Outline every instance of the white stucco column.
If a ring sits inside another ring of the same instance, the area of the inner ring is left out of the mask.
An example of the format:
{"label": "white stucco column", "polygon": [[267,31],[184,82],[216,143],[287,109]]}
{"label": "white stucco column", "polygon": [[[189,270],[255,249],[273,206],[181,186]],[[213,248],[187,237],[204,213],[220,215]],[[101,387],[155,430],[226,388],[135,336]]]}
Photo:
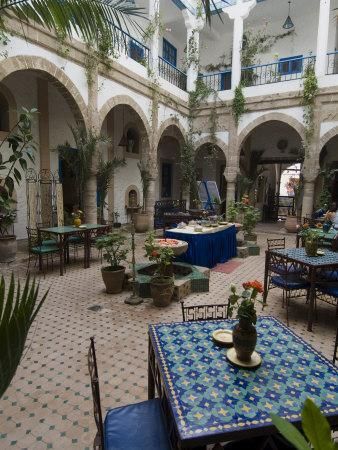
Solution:
{"label": "white stucco column", "polygon": [[187,61],[187,91],[190,92],[195,90],[196,81],[198,76],[199,66],[199,38],[200,32],[203,28],[205,24],[205,20],[204,17],[198,17],[191,13],[188,9],[184,9],[182,12],[184,18],[185,24],[187,31],[187,49],[186,53]]}
{"label": "white stucco column", "polygon": [[227,182],[226,195],[226,208],[228,208],[231,202],[235,202],[236,181],[237,179],[238,169],[235,167],[229,167],[224,170],[224,176]]}
{"label": "white stucco column", "polygon": [[155,25],[153,34],[149,43],[150,52],[149,61],[150,67],[152,71],[154,77],[158,77],[159,69],[158,71],[159,53],[159,35],[160,13],[160,0],[149,0],[149,19],[151,23]]}
{"label": "white stucco column", "polygon": [[326,74],[327,64],[328,40],[329,29],[330,21],[330,0],[320,0],[319,14],[318,29],[317,40],[316,61],[315,70],[317,77],[322,76]]}
{"label": "white stucco column", "polygon": [[244,3],[243,0],[237,0],[236,4],[232,6],[223,8],[223,11],[228,15],[230,19],[234,20],[233,38],[232,59],[232,78],[231,87],[233,91],[240,83],[241,79],[241,55],[243,36],[244,25],[244,21],[248,16],[250,12],[256,4],[256,0],[252,0]]}

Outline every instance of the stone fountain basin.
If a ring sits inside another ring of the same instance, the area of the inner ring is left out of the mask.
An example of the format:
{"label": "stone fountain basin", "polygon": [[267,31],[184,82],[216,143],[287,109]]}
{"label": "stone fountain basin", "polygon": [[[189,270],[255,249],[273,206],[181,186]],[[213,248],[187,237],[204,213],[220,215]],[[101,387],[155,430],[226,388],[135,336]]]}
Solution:
{"label": "stone fountain basin", "polygon": [[188,242],[174,239],[166,239],[162,238],[164,239],[155,239],[155,246],[162,247],[166,247],[172,249],[176,257],[179,256],[187,251],[188,247]]}

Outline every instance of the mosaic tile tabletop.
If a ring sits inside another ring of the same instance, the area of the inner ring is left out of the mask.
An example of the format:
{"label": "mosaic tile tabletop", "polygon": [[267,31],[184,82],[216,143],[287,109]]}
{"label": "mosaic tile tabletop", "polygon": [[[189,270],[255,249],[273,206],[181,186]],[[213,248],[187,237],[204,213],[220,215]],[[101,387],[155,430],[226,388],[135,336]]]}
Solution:
{"label": "mosaic tile tabletop", "polygon": [[275,413],[292,421],[298,421],[304,400],[310,396],[327,416],[333,416],[338,423],[338,369],[290,330],[273,317],[260,317],[257,324],[258,340],[256,349],[261,355],[263,359],[262,365],[256,370],[244,370],[233,366],[227,361],[226,354],[227,349],[214,343],[211,336],[213,331],[220,328],[233,328],[236,320],[178,323],[151,325],[149,330],[165,383],[181,439],[186,440],[204,436],[224,435],[230,433],[271,425],[270,413]]}
{"label": "mosaic tile tabletop", "polygon": [[338,267],[338,253],[332,251],[326,248],[323,256],[317,256],[311,257],[307,256],[306,251],[305,253],[305,248],[290,248],[288,249],[282,249],[272,251],[278,254],[285,255],[289,258],[308,265],[321,267],[319,266],[333,265]]}

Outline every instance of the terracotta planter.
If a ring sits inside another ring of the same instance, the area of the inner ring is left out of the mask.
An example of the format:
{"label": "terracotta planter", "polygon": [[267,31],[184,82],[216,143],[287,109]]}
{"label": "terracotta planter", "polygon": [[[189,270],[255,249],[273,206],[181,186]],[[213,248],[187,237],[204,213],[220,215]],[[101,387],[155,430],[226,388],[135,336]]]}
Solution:
{"label": "terracotta planter", "polygon": [[116,294],[121,292],[123,288],[123,284],[125,276],[125,267],[121,266],[119,266],[118,270],[111,270],[111,267],[107,266],[109,267],[103,267],[101,270],[103,280],[106,287],[106,292],[110,294]]}
{"label": "terracotta planter", "polygon": [[308,256],[313,257],[317,255],[318,245],[318,241],[316,240],[306,240],[305,243],[305,251],[307,255]]}
{"label": "terracotta planter", "polygon": [[148,213],[137,213],[133,214],[133,220],[135,228],[135,231],[140,233],[148,231],[149,228],[150,216]]}
{"label": "terracotta planter", "polygon": [[16,256],[17,250],[17,245],[16,236],[12,235],[10,236],[5,236],[0,238],[0,262],[3,263],[8,263],[14,261]]}
{"label": "terracotta planter", "polygon": [[298,229],[298,224],[297,217],[295,216],[287,216],[284,227],[285,227],[286,231],[290,233],[296,233]]}
{"label": "terracotta planter", "polygon": [[252,353],[255,349],[257,341],[257,334],[255,326],[249,322],[243,319],[240,319],[238,324],[234,327],[233,332],[233,343],[238,359],[242,361],[250,361]]}
{"label": "terracotta planter", "polygon": [[150,282],[150,288],[151,296],[153,299],[154,305],[158,307],[164,307],[168,306],[171,302],[174,290],[174,285],[172,277],[153,277]]}

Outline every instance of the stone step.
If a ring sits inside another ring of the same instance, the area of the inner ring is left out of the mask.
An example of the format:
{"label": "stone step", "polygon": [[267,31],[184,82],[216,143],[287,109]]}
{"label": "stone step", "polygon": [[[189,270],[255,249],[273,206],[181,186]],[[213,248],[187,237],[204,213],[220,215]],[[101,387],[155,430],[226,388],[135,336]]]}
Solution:
{"label": "stone step", "polygon": [[194,266],[197,270],[208,278],[210,278],[210,269],[205,267],[199,266]]}
{"label": "stone step", "polygon": [[237,247],[237,257],[240,258],[247,258],[249,255],[249,251],[247,246],[239,246],[241,247]]}
{"label": "stone step", "polygon": [[175,280],[174,285],[174,293],[172,299],[172,300],[177,301],[179,301],[184,298],[191,294],[191,281],[189,280]]}
{"label": "stone step", "polygon": [[260,255],[260,247],[258,245],[254,244],[248,244],[248,248],[249,256],[256,256]]}

